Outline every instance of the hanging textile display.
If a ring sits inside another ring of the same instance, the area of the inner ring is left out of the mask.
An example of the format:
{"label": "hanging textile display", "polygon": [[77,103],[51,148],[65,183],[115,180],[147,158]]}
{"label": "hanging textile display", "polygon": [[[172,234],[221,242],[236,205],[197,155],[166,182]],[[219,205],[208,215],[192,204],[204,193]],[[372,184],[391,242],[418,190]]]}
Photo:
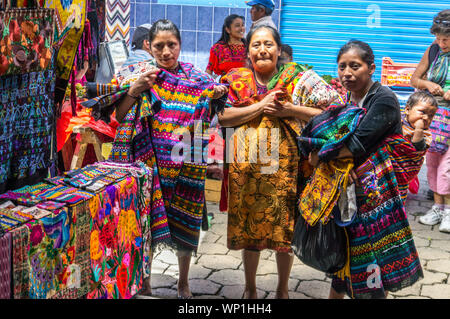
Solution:
{"label": "hanging textile display", "polygon": [[54,105],[53,101],[54,81],[54,74],[52,69],[44,71],[27,73],[19,75],[0,77],[1,104],[0,111],[0,190],[13,189],[37,181],[48,174],[48,169],[52,166],[54,159],[54,153],[52,147],[54,120]]}
{"label": "hanging textile display", "polygon": [[55,40],[58,44],[59,49],[56,61],[56,75],[61,78],[67,80],[69,79],[78,45],[84,30],[84,26],[86,18],[86,0],[73,0],[69,1],[53,0],[46,0],[45,7],[55,9],[56,23],[55,36]]}
{"label": "hanging textile display", "polygon": [[121,40],[125,40],[128,46],[129,44],[130,18],[130,0],[106,0],[106,30],[105,39],[106,41]]}
{"label": "hanging textile display", "polygon": [[59,116],[66,89],[72,70],[79,43],[83,34],[86,17],[86,9],[87,5],[86,0],[72,0],[68,1],[60,0],[45,0],[45,7],[55,9],[56,24],[55,33],[55,42],[58,49],[56,60],[56,76],[57,78],[55,88],[55,103],[57,106],[56,115]]}
{"label": "hanging textile display", "polygon": [[52,52],[54,20],[54,10],[48,9],[35,9],[31,10],[25,9],[10,9],[0,13],[0,76],[42,71],[49,69],[52,56]]}
{"label": "hanging textile display", "polygon": [[96,3],[96,10],[98,25],[98,43],[104,42],[105,41],[106,33],[105,20],[106,22],[106,5],[105,0],[94,0],[92,1]]}

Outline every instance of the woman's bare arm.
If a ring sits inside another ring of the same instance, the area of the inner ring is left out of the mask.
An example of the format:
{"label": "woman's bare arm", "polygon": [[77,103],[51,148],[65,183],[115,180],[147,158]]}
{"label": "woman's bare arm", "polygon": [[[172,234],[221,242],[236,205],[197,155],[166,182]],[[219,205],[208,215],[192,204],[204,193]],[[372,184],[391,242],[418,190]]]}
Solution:
{"label": "woman's bare arm", "polygon": [[443,95],[444,93],[442,87],[438,84],[433,82],[426,79],[426,74],[430,66],[430,62],[428,58],[430,49],[430,47],[428,47],[423,56],[411,78],[410,82],[412,87],[422,90],[428,90],[431,94],[436,95]]}
{"label": "woman's bare arm", "polygon": [[258,102],[249,106],[243,107],[233,107],[227,108],[222,112],[218,114],[218,118],[219,122],[222,127],[236,127],[246,123],[258,116],[262,114],[264,109],[262,102]]}

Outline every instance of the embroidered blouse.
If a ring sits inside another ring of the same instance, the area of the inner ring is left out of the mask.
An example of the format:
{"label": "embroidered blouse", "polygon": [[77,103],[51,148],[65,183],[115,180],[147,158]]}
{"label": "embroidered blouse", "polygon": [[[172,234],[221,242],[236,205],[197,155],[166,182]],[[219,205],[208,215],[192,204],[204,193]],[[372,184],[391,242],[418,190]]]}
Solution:
{"label": "embroidered blouse", "polygon": [[209,70],[220,76],[226,74],[230,69],[235,68],[244,67],[246,59],[246,51],[244,43],[238,44],[227,44],[223,42],[219,42],[214,44],[210,51],[210,56],[208,65],[206,70]]}

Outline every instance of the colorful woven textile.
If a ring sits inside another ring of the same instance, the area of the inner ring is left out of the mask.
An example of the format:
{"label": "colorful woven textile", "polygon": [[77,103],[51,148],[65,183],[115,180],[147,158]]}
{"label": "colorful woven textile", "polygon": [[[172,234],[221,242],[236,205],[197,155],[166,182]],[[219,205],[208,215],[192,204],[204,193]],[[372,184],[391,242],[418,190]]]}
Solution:
{"label": "colorful woven textile", "polygon": [[[209,126],[209,104],[212,96],[215,83],[211,80],[202,81],[198,79],[175,76],[167,72],[163,71],[158,75],[151,99],[159,101],[160,109],[158,113],[154,114],[148,99],[144,97],[141,102],[137,119],[137,124],[134,130],[125,132],[119,126],[111,157],[115,161],[126,161],[130,159],[119,155],[133,154],[135,160],[141,160],[154,170],[152,209],[152,239],[154,243],[171,239],[173,243],[184,248],[196,250],[198,242],[204,203],[204,189],[206,174],[206,160],[203,155],[207,147],[208,139],[201,139]],[[184,155],[189,157],[176,159],[171,155],[174,147],[184,148]],[[128,119],[134,122],[134,116],[130,112]],[[125,122],[123,127],[130,128],[134,127]],[[194,121],[202,121],[198,127]],[[200,137],[199,142],[194,141],[196,137]],[[179,141],[184,132],[183,141]],[[168,221],[169,229],[165,226]]]}
{"label": "colorful woven textile", "polygon": [[327,223],[331,217],[331,213],[337,204],[342,190],[346,190],[348,183],[350,170],[353,168],[353,159],[343,159],[341,160],[332,160],[328,162],[322,162],[315,168],[312,176],[300,196],[298,208],[304,219],[310,225],[314,227],[319,220],[323,224]]}
{"label": "colorful woven textile", "polygon": [[106,0],[106,41],[119,40],[125,40],[129,45],[130,14],[130,0]]}
{"label": "colorful woven textile", "polygon": [[[296,216],[297,185],[304,180],[303,173],[308,174],[303,168],[306,162],[299,154],[296,139],[301,130],[300,122],[293,118],[279,118],[267,116],[260,116],[234,130],[235,138],[229,143],[234,144],[234,151],[231,155],[234,162],[229,164],[228,233],[228,248],[233,249],[272,249],[284,252],[289,252]],[[258,86],[251,69],[241,68],[232,70],[220,80],[230,85],[227,107],[238,107],[254,103],[261,99],[258,93]],[[278,89],[284,89],[286,100],[291,99],[293,91],[304,68],[294,63],[289,63],[281,68],[268,84],[267,90]],[[273,149],[278,150],[278,157],[263,161],[257,154],[266,154],[269,149],[274,153]],[[268,137],[266,141],[256,137],[262,134]],[[278,136],[272,136],[272,128],[278,132]],[[249,141],[257,142],[255,147],[250,147]],[[241,161],[237,162],[239,157]]]}
{"label": "colorful woven textile", "polygon": [[24,299],[28,298],[29,294],[29,279],[28,256],[29,232],[27,227],[28,226],[24,225],[20,227],[15,229],[11,232],[12,240],[13,281],[13,295],[14,299]]}
{"label": "colorful woven textile", "polygon": [[[217,100],[211,100],[215,83],[208,75],[194,68],[192,64],[180,62],[174,74],[162,69],[158,75],[151,92],[143,93],[139,102],[132,107],[117,130],[110,160],[125,163],[141,161],[148,165],[153,171],[151,218],[151,231],[153,248],[163,243],[176,245],[190,249],[196,249],[202,219],[204,195],[204,182],[206,171],[206,161],[202,155],[207,146],[207,139],[196,144],[192,142],[195,133],[202,137],[209,127],[210,105],[215,110],[222,108],[227,97]],[[108,116],[112,109],[107,105],[116,101],[127,92],[129,86],[122,87],[108,85],[101,87],[97,86],[98,92],[111,92],[107,95],[88,101],[84,106],[94,108],[93,116]],[[185,153],[194,154],[194,164],[185,164],[183,159],[178,160],[170,158],[174,146],[183,148]],[[179,141],[184,131],[191,140]],[[203,122],[195,129],[195,120]],[[190,187],[190,192],[185,191],[185,187]],[[157,109],[156,114],[153,108]]]}
{"label": "colorful woven textile", "polygon": [[330,85],[313,70],[308,70],[302,74],[297,83],[293,93],[292,99],[294,104],[298,104],[308,106],[317,106],[315,105],[328,106],[333,102],[335,103],[344,104],[343,98],[339,95],[337,91],[333,89]]}
{"label": "colorful woven textile", "polygon": [[54,74],[52,70],[28,73],[24,74],[0,77],[0,184],[4,183],[9,179],[9,184],[17,187],[24,178],[32,177],[49,168],[52,164],[52,130],[54,118],[54,104],[53,100],[54,80]]}
{"label": "colorful woven textile", "polygon": [[445,154],[448,149],[450,145],[450,103],[447,101],[443,101],[439,100],[439,107],[436,113],[430,126],[430,130],[432,134],[432,142],[429,151],[436,152],[441,154]]}
{"label": "colorful woven textile", "polygon": [[[349,237],[350,253],[350,277],[343,280],[333,276],[332,287],[339,292],[345,292],[356,298],[384,298],[386,291],[393,292],[412,285],[423,276],[422,270],[403,202],[398,189],[398,184],[393,164],[394,159],[389,154],[388,148],[385,143],[365,161],[356,171],[361,187],[356,187],[358,211],[354,221],[346,229]],[[377,196],[370,197],[369,193],[377,192]],[[379,275],[374,274],[375,269],[379,269]]]}
{"label": "colorful woven textile", "polygon": [[66,204],[66,205],[71,206],[85,200],[89,199],[95,195],[89,192],[65,185],[53,185],[45,183],[41,183],[33,186],[28,186],[14,191],[10,191],[4,194],[0,195],[0,198],[13,200],[20,204],[31,206],[50,201],[53,201]]}
{"label": "colorful woven textile", "polygon": [[398,188],[403,200],[406,200],[409,184],[418,174],[424,161],[424,157],[427,151],[428,150],[417,151],[411,142],[410,138],[399,135],[394,135],[386,139],[386,147],[390,154],[394,159],[392,162],[398,184]]}
{"label": "colorful woven textile", "polygon": [[34,216],[30,214],[22,212],[19,208],[19,210],[9,209],[0,209],[0,228],[4,231],[9,231],[29,221],[34,218]]}
{"label": "colorful woven textile", "polygon": [[125,178],[129,173],[116,170],[108,169],[103,169],[93,165],[89,165],[80,169],[70,171],[65,173],[64,184],[81,189],[86,190],[90,192],[97,193],[104,189],[106,186]]}
{"label": "colorful woven textile", "polygon": [[112,299],[128,299],[138,292],[142,286],[143,270],[142,228],[139,207],[139,201],[138,184],[135,178],[129,177],[114,185],[108,186],[104,192],[95,196],[89,203],[90,211],[92,218],[90,237],[90,251],[92,275],[91,282],[93,289],[88,293],[88,298]]}
{"label": "colorful woven textile", "polygon": [[11,299],[11,278],[12,280],[11,271],[11,267],[12,263],[11,259],[12,255],[11,246],[11,233],[2,234],[0,230],[0,299]]}
{"label": "colorful woven textile", "polygon": [[324,112],[314,117],[302,131],[301,135],[298,139],[301,152],[306,156],[311,152],[318,151],[319,160],[327,161],[327,159],[336,157],[340,149],[344,144],[348,137],[354,132],[365,113],[364,109],[350,105],[348,106],[334,106],[330,107]]}
{"label": "colorful woven textile", "polygon": [[54,11],[49,9],[9,9],[6,11],[0,11],[0,46],[1,50],[0,59],[0,76],[5,75],[19,74],[43,71],[49,67],[52,56],[52,47],[54,32],[53,28],[54,24]]}
{"label": "colorful woven textile", "polygon": [[150,216],[152,181],[152,170],[142,162],[128,163],[127,164],[114,162],[100,162],[95,164],[98,167],[102,168],[119,170],[128,173],[134,177],[138,183],[139,199],[139,209],[141,218],[143,259],[143,278],[149,277],[151,273],[152,249],[151,214]]}
{"label": "colorful woven textile", "polygon": [[[65,290],[75,289],[79,293],[75,294],[78,298],[88,291],[89,287],[86,280],[82,281],[82,275],[86,276],[86,271],[82,274],[83,265],[87,260],[88,246],[84,245],[78,246],[77,236],[89,236],[80,232],[76,225],[84,227],[81,223],[89,221],[84,218],[77,215],[77,212],[71,209],[66,208],[55,212],[51,215],[30,223],[27,226],[29,233],[29,248],[28,255],[29,277],[29,298],[36,299],[46,299],[71,295]],[[89,216],[88,212],[84,211],[79,213]]]}
{"label": "colorful woven textile", "polygon": [[[122,86],[133,83],[138,80],[141,75],[146,73],[150,71],[155,68],[156,64],[155,59],[145,61],[139,60],[139,62],[133,63],[121,68],[117,72],[114,77],[118,84]],[[145,52],[148,54],[146,50]]]}
{"label": "colorful woven textile", "polygon": [[56,60],[56,76],[65,80],[69,80],[78,46],[84,30],[84,26],[86,19],[86,13],[87,5],[86,0],[72,0],[68,1],[62,0],[45,0],[45,7],[55,9],[56,25],[55,41],[59,48]]}
{"label": "colorful woven textile", "polygon": [[438,84],[442,87],[444,87],[448,76],[448,72],[450,64],[450,52],[443,52],[441,48],[434,61],[429,61],[430,65],[427,76],[428,80]]}
{"label": "colorful woven textile", "polygon": [[238,44],[228,44],[224,42],[218,42],[211,47],[210,51],[209,62],[207,66],[207,70],[209,70],[220,76],[224,75],[234,68],[244,67],[246,62],[247,56],[245,45],[244,43]]}

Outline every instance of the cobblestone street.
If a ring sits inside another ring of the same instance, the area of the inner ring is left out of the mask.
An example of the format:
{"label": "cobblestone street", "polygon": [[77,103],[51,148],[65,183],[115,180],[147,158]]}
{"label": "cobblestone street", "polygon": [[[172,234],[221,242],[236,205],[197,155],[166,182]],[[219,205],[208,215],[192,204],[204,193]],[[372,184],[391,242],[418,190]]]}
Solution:
{"label": "cobblestone street", "polygon": [[[218,205],[214,203],[208,203],[208,211],[214,213],[210,230],[201,234],[199,250],[197,256],[192,258],[190,274],[190,287],[195,299],[210,298],[241,299],[244,291],[244,273],[241,255],[241,251],[231,251],[226,247],[227,215],[219,212]],[[426,178],[426,167],[424,163],[420,176],[420,190],[418,195],[408,194],[407,211],[415,242],[424,272],[424,278],[413,286],[389,295],[390,299],[418,298],[423,299],[450,299],[450,234],[439,232],[438,225],[431,227],[418,223],[419,216],[423,214],[432,206],[432,201],[426,200],[426,193],[428,189]],[[294,263],[291,273],[289,285],[290,299],[323,299],[328,297],[331,280],[322,273],[302,264],[295,256]],[[171,251],[163,251],[155,256],[152,268],[152,282],[153,298],[176,298],[177,294],[176,286],[178,275],[177,257]],[[275,253],[266,250],[262,252],[257,274],[258,297],[264,299],[274,298],[277,281],[277,269],[275,261]],[[135,298],[150,298],[139,295]]]}

